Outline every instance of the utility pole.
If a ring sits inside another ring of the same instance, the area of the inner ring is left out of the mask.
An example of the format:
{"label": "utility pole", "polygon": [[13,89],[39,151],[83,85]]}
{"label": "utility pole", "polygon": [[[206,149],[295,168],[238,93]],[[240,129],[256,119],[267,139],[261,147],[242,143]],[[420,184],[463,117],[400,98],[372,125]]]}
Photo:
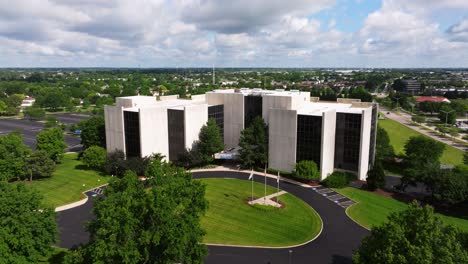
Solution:
{"label": "utility pole", "polygon": [[447,127],[448,118],[448,114],[455,111],[455,110],[448,111],[440,110],[440,112],[442,112],[446,114],[446,118],[445,127]]}
{"label": "utility pole", "polygon": [[267,179],[266,174],[266,167],[267,167],[265,164],[264,177],[264,204],[266,204],[266,177]]}
{"label": "utility pole", "polygon": [[397,111],[399,111],[399,99],[400,101],[401,97],[393,97],[396,101],[397,99]]}

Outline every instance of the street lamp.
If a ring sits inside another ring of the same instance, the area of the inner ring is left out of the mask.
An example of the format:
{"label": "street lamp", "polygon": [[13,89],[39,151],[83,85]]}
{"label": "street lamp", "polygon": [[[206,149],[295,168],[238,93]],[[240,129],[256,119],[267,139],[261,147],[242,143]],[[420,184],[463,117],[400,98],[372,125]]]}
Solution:
{"label": "street lamp", "polygon": [[455,110],[448,111],[440,110],[440,112],[442,112],[446,114],[446,119],[445,126],[447,126],[448,116],[448,114],[455,111]]}
{"label": "street lamp", "polygon": [[400,97],[393,97],[393,100],[394,98],[397,102],[397,111],[399,111],[398,106],[399,108],[399,100],[402,98]]}

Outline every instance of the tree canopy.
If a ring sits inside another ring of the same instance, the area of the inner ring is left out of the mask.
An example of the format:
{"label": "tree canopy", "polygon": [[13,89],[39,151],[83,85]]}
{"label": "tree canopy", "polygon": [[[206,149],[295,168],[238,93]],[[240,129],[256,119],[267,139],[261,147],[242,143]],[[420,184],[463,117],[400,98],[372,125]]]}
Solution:
{"label": "tree canopy", "polygon": [[78,126],[81,130],[81,144],[86,148],[93,146],[99,146],[104,148],[106,147],[105,128],[105,122],[104,117],[100,116],[94,116],[90,118],[79,122]]}
{"label": "tree canopy", "polygon": [[428,206],[421,207],[416,203],[412,203],[407,210],[391,214],[385,224],[372,228],[370,236],[364,238],[362,244],[353,256],[353,263],[358,264],[383,263],[418,263],[422,264],[443,263],[468,263],[468,247],[466,247],[466,241],[462,241],[461,237],[466,235],[453,227],[444,225],[441,219],[434,214],[432,207]]}
{"label": "tree canopy", "polygon": [[190,174],[179,168],[173,167],[166,163],[162,163],[158,158],[153,158],[146,173],[152,186],[147,192],[143,183],[137,178],[135,173],[127,171],[122,179],[114,178],[105,191],[105,198],[98,199],[93,210],[97,217],[88,225],[91,236],[90,242],[71,256],[72,262],[81,263],[202,263],[202,258],[207,252],[206,247],[202,242],[204,232],[199,225],[200,218],[207,209],[207,202],[204,197],[205,187],[201,182],[192,180]]}
{"label": "tree canopy", "polygon": [[51,177],[55,169],[55,165],[54,163],[49,157],[47,152],[43,150],[35,150],[30,156],[27,160],[26,168],[27,168],[31,182],[33,178],[38,178]]}
{"label": "tree canopy", "polygon": [[15,184],[0,181],[0,258],[2,263],[38,263],[42,259],[50,255],[53,250],[53,245],[56,241],[57,233],[56,214],[53,208],[43,207],[42,198],[36,190],[26,187],[23,183]]}
{"label": "tree canopy", "polygon": [[15,131],[5,135],[0,136],[0,180],[10,180],[16,178],[20,178],[24,176],[27,172],[25,168],[26,162],[26,158],[31,154],[31,150],[28,146],[24,144],[22,136],[19,131]]}
{"label": "tree canopy", "polygon": [[320,176],[319,171],[317,165],[314,161],[307,160],[303,160],[296,163],[294,172],[294,176],[301,179],[314,180],[319,180]]}
{"label": "tree canopy", "polygon": [[268,161],[268,132],[267,127],[263,119],[259,116],[255,117],[250,126],[241,131],[241,137],[240,135],[239,145],[241,148],[239,152],[239,157],[244,166],[250,167],[257,166],[264,166]]}
{"label": "tree canopy", "polygon": [[107,153],[106,149],[103,148],[98,146],[91,146],[84,151],[82,156],[81,158],[83,162],[87,167],[98,170],[102,170],[107,160]]}
{"label": "tree canopy", "polygon": [[445,145],[442,143],[425,136],[412,136],[407,142],[404,147],[407,159],[412,164],[418,164],[439,163],[439,160],[442,155],[445,148]]}
{"label": "tree canopy", "polygon": [[386,130],[378,125],[377,131],[376,146],[376,160],[384,160],[392,158],[395,154],[394,155],[394,150],[391,144],[390,143],[390,139]]}
{"label": "tree canopy", "polygon": [[63,132],[59,127],[54,127],[49,129],[43,130],[36,136],[37,146],[36,144],[36,149],[45,151],[47,153],[49,158],[56,162],[60,162],[64,152],[64,148],[67,146],[64,140]]}
{"label": "tree canopy", "polygon": [[207,122],[200,130],[199,137],[199,141],[195,144],[197,144],[197,150],[201,153],[202,162],[206,164],[213,161],[213,154],[214,154],[224,149],[223,139],[221,135],[219,126],[216,123],[215,119],[209,118]]}

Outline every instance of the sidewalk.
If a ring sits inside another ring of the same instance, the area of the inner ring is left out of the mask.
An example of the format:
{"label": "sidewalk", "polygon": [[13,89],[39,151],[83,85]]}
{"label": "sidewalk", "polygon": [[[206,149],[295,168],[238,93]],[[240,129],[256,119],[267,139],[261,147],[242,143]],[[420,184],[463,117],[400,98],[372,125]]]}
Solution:
{"label": "sidewalk", "polygon": [[397,114],[384,108],[382,108],[382,112],[384,112],[384,116],[387,118],[391,119],[398,122],[403,125],[418,132],[434,139],[441,142],[456,148],[460,150],[465,151],[466,147],[460,144],[456,143],[449,139],[436,136],[435,136],[431,133],[437,133],[437,131],[431,129],[430,127],[424,126],[431,130],[431,132],[428,131],[423,129],[418,126],[414,126],[410,125],[412,123],[411,118],[409,115],[403,112],[400,112]]}

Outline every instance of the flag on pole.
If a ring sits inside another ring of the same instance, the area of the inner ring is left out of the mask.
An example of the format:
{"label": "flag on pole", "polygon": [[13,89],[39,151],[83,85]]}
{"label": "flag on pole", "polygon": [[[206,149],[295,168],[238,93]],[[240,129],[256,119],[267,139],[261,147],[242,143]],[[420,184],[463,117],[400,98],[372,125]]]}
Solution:
{"label": "flag on pole", "polygon": [[280,179],[280,174],[278,170],[277,179],[277,183],[279,183]]}
{"label": "flag on pole", "polygon": [[252,180],[253,178],[253,173],[252,171],[248,179],[248,180]]}

